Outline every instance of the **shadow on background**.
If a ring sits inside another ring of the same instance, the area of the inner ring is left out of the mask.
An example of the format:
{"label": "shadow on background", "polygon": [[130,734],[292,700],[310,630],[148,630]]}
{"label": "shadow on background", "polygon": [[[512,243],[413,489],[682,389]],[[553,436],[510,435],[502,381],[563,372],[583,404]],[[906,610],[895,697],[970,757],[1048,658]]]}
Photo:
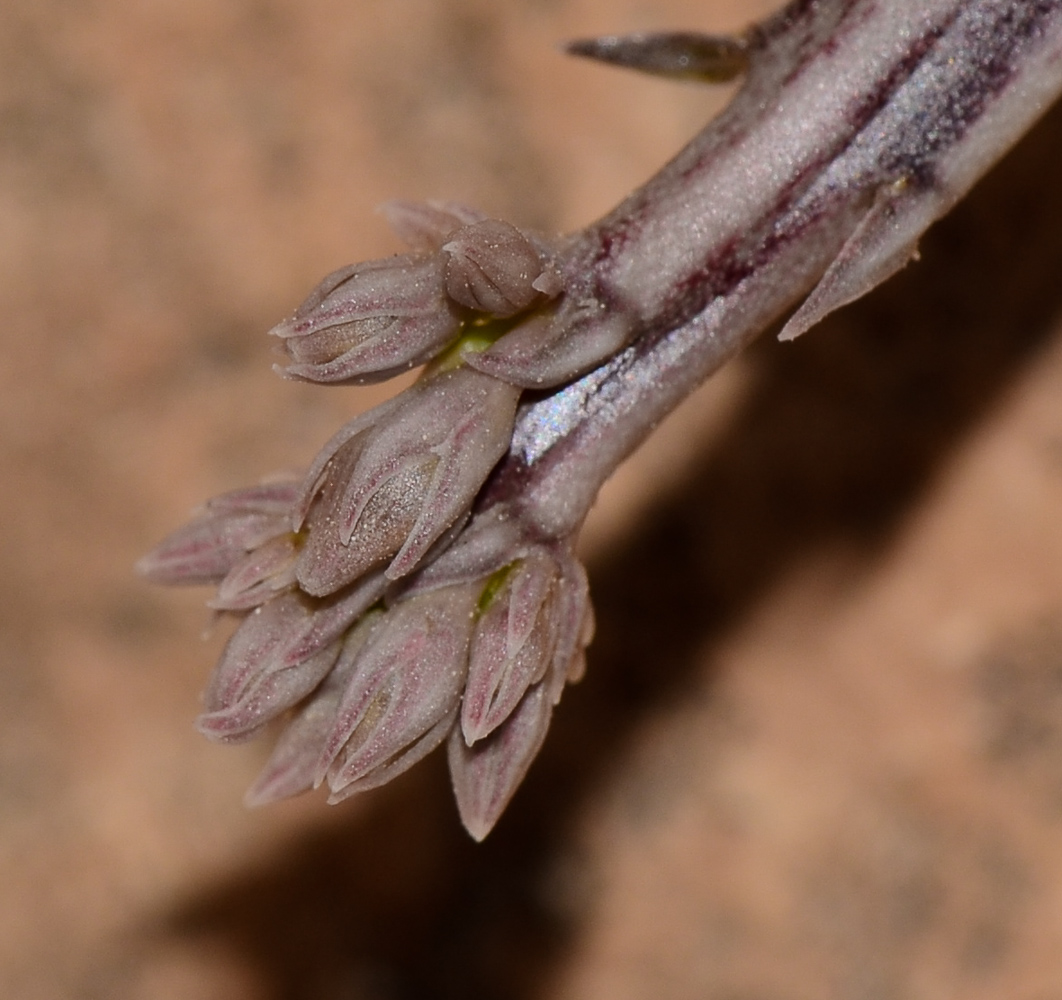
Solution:
{"label": "shadow on background", "polygon": [[590,569],[598,624],[587,681],[566,695],[542,754],[499,828],[479,847],[460,831],[441,760],[434,759],[380,792],[367,807],[336,817],[183,906],[164,930],[232,948],[260,974],[270,1000],[352,997],[485,1000],[534,997],[556,967],[579,925],[557,886],[578,867],[567,836],[586,799],[609,778],[641,718],[690,684],[698,653],[729,630],[787,570],[825,543],[844,543],[870,565],[952,450],[990,408],[1042,343],[1062,310],[1062,188],[1054,181],[1062,135],[1062,108],[1056,108],[962,206],[923,242],[923,261],[791,346],[764,337],[752,354],[754,386],[718,444],[678,492],[657,502],[636,533]]}

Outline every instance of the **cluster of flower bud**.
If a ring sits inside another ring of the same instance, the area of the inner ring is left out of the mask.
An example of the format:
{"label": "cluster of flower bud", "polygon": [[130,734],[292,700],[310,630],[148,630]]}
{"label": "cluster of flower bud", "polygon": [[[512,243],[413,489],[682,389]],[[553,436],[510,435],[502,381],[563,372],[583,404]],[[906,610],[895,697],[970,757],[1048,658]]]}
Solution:
{"label": "cluster of flower bud", "polygon": [[140,572],[158,583],[216,583],[212,607],[240,618],[208,685],[197,727],[210,738],[228,742],[249,739],[279,717],[286,725],[247,801],[260,805],[327,783],[334,802],[387,781],[445,742],[462,821],[481,840],[497,820],[537,753],[565,683],[578,679],[593,626],[585,572],[572,554],[572,537],[544,539],[521,525],[520,514],[501,501],[483,509],[482,486],[510,446],[522,385],[471,366],[477,350],[515,329],[562,291],[547,245],[508,225],[459,206],[394,203],[386,211],[411,253],[334,272],[274,334],[282,337],[290,362],[284,374],[322,383],[366,383],[435,359],[412,387],[350,421],[324,446],[303,477],[241,490],[215,498],[141,562]]}
{"label": "cluster of flower bud", "polygon": [[506,320],[556,298],[562,290],[561,280],[552,263],[552,250],[544,241],[503,222],[458,205],[393,202],[384,207],[392,226],[412,249],[409,253],[341,268],[326,277],[292,316],[270,330],[281,339],[290,363],[281,370],[288,377],[322,383],[365,384],[383,380],[437,357],[471,325],[486,319]]}
{"label": "cluster of flower bud", "polygon": [[[529,542],[503,504],[475,516],[447,551],[402,581],[389,581],[382,561],[324,596],[310,595],[286,569],[245,591],[240,624],[228,642],[206,690],[198,728],[210,738],[231,743],[254,737],[272,720],[287,714],[287,723],[261,775],[247,794],[249,804],[264,804],[328,783],[332,803],[387,782],[445,741],[455,794],[465,827],[481,840],[496,822],[537,753],[565,684],[580,679],[593,625],[585,573],[567,543]],[[226,583],[243,564],[263,562],[259,555],[282,536],[306,552],[295,529],[304,502],[292,483],[241,491],[211,501],[194,521],[168,538],[140,564],[143,573],[159,582]],[[261,602],[247,611],[253,592]]]}

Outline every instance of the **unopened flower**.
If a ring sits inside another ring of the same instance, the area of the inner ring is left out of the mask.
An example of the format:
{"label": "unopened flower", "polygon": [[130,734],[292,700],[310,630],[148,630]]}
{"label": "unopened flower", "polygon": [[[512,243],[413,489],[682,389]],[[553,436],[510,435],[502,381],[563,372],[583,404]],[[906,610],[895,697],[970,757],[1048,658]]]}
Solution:
{"label": "unopened flower", "polygon": [[491,607],[479,620],[471,652],[470,670],[464,698],[471,720],[454,727],[448,742],[448,760],[453,787],[463,824],[474,838],[481,841],[492,829],[522,781],[544,741],[554,709],[566,684],[581,680],[585,665],[584,651],[593,636],[593,617],[584,569],[565,547],[549,553],[534,547],[508,577],[493,606],[500,610],[489,618]]}
{"label": "unopened flower", "polygon": [[297,581],[307,592],[321,597],[345,586],[369,570],[387,561],[386,577],[395,580],[409,573],[440,538],[464,518],[485,479],[509,446],[520,389],[463,367],[421,381],[385,405],[352,421],[329,442],[310,469],[294,526],[306,534],[296,567]]}
{"label": "unopened flower", "polygon": [[456,230],[442,248],[447,257],[446,270],[446,288],[451,298],[468,308],[502,318],[511,317],[527,309],[545,293],[555,295],[560,291],[559,279],[553,274],[543,256],[527,236],[511,224],[498,220],[487,219]]}
{"label": "unopened flower", "polygon": [[442,742],[455,723],[468,668],[468,650],[479,587],[464,585],[422,594],[399,603],[382,614],[364,643],[355,650],[345,691],[338,704],[332,728],[326,738],[318,765],[318,778],[326,776],[335,801],[383,783],[415,763]]}
{"label": "unopened flower", "polygon": [[553,704],[545,683],[541,682],[527,692],[516,709],[501,726],[488,737],[468,747],[459,728],[455,727],[448,742],[448,761],[454,792],[462,822],[473,838],[481,842],[494,826],[526,774],[544,741],[552,714]]}
{"label": "unopened flower", "polygon": [[340,268],[326,277],[292,315],[270,331],[281,339],[291,363],[281,370],[289,377],[320,383],[365,384],[385,379],[438,356],[472,318],[509,318],[531,307],[537,301],[557,296],[563,288],[558,274],[553,270],[546,247],[511,225],[456,204],[393,202],[384,208],[393,227],[411,246],[414,252]]}
{"label": "unopened flower", "polygon": [[287,591],[258,607],[245,617],[228,642],[204,695],[204,712],[196,722],[201,731],[212,738],[229,741],[251,736],[264,724],[303,699],[318,685],[336,662],[342,638],[353,623],[383,594],[384,582],[378,575],[326,602],[314,600],[296,591]]}
{"label": "unopened flower", "polygon": [[204,710],[196,724],[200,731],[213,739],[232,741],[251,737],[265,723],[298,702],[317,686],[334,664],[339,652],[338,643],[332,643],[290,667],[285,663],[284,646],[289,639],[293,622],[301,613],[298,594],[289,593],[255,609],[243,622],[227,645],[204,694]]}
{"label": "unopened flower", "polygon": [[292,362],[282,370],[288,376],[313,382],[365,384],[385,379],[435,357],[458,333],[464,320],[460,308],[446,293],[446,257],[439,253],[429,255],[413,253],[351,266],[329,274],[292,317],[274,327],[271,333],[283,339],[284,348]]}
{"label": "unopened flower", "polygon": [[471,644],[469,675],[461,712],[461,728],[466,743],[471,745],[496,729],[513,711],[528,688],[542,680],[553,658],[560,630],[560,622],[556,613],[562,584],[557,563],[545,549],[537,548],[501,571],[494,591],[484,595],[486,606],[478,619]]}
{"label": "unopened flower", "polygon": [[208,501],[190,522],[171,534],[137,564],[138,571],[153,582],[164,584],[193,584],[218,583],[250,553],[272,540],[291,532],[290,515],[299,490],[297,482],[283,481],[233,491]]}

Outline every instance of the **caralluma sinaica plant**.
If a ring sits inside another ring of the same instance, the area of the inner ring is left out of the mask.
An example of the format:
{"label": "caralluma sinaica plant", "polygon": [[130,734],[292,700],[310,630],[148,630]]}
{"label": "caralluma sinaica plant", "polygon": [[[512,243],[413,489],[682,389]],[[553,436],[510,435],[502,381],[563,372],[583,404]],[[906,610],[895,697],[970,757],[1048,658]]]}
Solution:
{"label": "caralluma sinaica plant", "polygon": [[572,549],[601,483],[671,408],[744,344],[795,305],[781,336],[790,339],[897,271],[913,256],[918,239],[1030,125],[1062,89],[1062,0],[799,0],[737,39],[684,34],[597,40],[572,46],[577,53],[668,75],[745,80],[732,104],[661,171],[604,218],[569,236],[547,239],[458,204],[393,202],[386,211],[409,252],[336,270],[272,333],[284,343],[288,377],[332,385],[364,385],[425,364],[416,384],[338,430],[298,480],[250,487],[216,498],[140,563],[144,575],[160,583],[217,583],[214,607],[240,620],[208,685],[198,727],[212,739],[243,740],[281,716],[287,724],[248,801],[263,804],[327,782],[335,801],[384,783],[445,742],[459,811],[470,834],[481,840],[495,823],[540,748],[565,685],[580,678],[594,626],[586,575]]}

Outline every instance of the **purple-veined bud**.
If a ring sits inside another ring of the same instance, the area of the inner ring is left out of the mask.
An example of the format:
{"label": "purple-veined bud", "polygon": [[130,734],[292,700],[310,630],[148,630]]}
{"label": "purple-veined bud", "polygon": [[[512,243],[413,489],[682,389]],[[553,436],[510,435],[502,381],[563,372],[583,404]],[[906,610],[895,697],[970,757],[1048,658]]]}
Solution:
{"label": "purple-veined bud", "polygon": [[290,532],[290,513],[298,494],[298,484],[294,482],[277,482],[234,491],[208,501],[191,521],[170,535],[137,563],[137,571],[155,583],[196,585],[221,581],[249,553],[272,539]]}
{"label": "purple-veined bud", "polygon": [[497,574],[501,579],[492,582],[481,600],[485,605],[476,623],[471,643],[468,678],[462,704],[461,727],[465,741],[470,746],[496,729],[512,712],[529,687],[543,679],[552,661],[561,627],[556,608],[561,581],[558,564],[544,548],[538,548]]}
{"label": "purple-veined bud", "polygon": [[385,575],[393,581],[410,573],[435,543],[465,517],[488,474],[509,446],[520,389],[464,367],[423,380],[379,408],[356,419],[333,438],[316,460],[307,477],[303,497],[294,514],[296,530],[305,516],[305,539],[296,567],[298,583],[308,592],[320,597],[343,587],[367,571],[389,560]]}
{"label": "purple-veined bud", "polygon": [[453,232],[459,228],[485,220],[486,216],[477,210],[455,202],[438,201],[418,202],[402,200],[391,200],[381,205],[380,209],[397,235],[414,251],[433,252],[439,250]]}
{"label": "purple-veined bud", "polygon": [[260,806],[300,794],[314,787],[320,759],[328,737],[334,727],[337,711],[356,662],[358,649],[363,646],[382,613],[369,611],[351,628],[343,640],[338,662],[318,687],[297,710],[282,732],[266,764],[245,796],[247,806]]}
{"label": "purple-veined bud", "polygon": [[518,513],[503,501],[476,513],[454,542],[411,578],[402,593],[409,596],[476,580],[485,586],[473,639],[469,674],[462,711],[462,729],[469,744],[485,736],[506,717],[528,686],[546,678],[552,703],[557,704],[564,686],[581,679],[585,662],[583,651],[593,637],[594,621],[585,569],[571,551],[572,540],[549,544],[529,540]]}
{"label": "purple-veined bud", "polygon": [[548,266],[533,243],[514,226],[501,220],[486,219],[459,229],[452,234],[442,248],[447,257],[445,277],[447,291],[452,299],[468,308],[502,318],[513,316],[527,309],[543,295],[541,290],[554,286],[543,278]]}
{"label": "purple-veined bud", "polygon": [[264,724],[304,698],[331,669],[339,653],[340,640],[350,625],[383,595],[384,581],[380,573],[328,601],[315,601],[291,589],[260,606],[246,616],[228,642],[204,695],[204,712],[197,721],[198,728],[209,737],[227,742],[251,737]]}
{"label": "purple-veined bud", "polygon": [[229,641],[213,673],[203,697],[205,710],[196,721],[197,728],[210,738],[231,741],[249,738],[263,725],[309,693],[331,669],[339,652],[339,643],[333,643],[294,665],[286,665],[286,644],[306,613],[299,596],[290,591],[255,609],[241,623]]}
{"label": "purple-veined bud", "polygon": [[283,340],[284,348],[292,363],[281,371],[289,377],[320,383],[365,384],[385,379],[433,358],[458,334],[464,317],[446,293],[445,275],[448,259],[440,253],[422,254],[412,253],[345,267],[328,275],[292,316],[269,331]]}
{"label": "purple-veined bud", "polygon": [[[553,710],[566,684],[580,680],[585,666],[584,649],[593,636],[593,618],[584,568],[567,548],[558,548],[546,555],[554,564],[550,595],[543,599],[531,631],[532,636],[544,610],[549,616],[549,627],[555,642],[543,677],[526,688],[506,718],[485,736],[470,744],[462,725],[455,726],[448,741],[448,760],[455,796],[463,823],[474,839],[481,842],[492,829],[525,776],[544,741]],[[542,585],[541,580],[532,582],[530,577],[546,570],[544,562],[529,570],[528,589],[531,594]],[[532,595],[524,603],[525,612],[537,602]],[[474,683],[470,673],[465,698]]]}
{"label": "purple-veined bud", "polygon": [[475,840],[482,841],[494,826],[522,780],[543,743],[554,707],[545,681],[526,691],[515,711],[493,733],[469,747],[466,743],[459,726],[455,726],[448,741],[448,760],[455,797],[463,824]]}
{"label": "purple-veined bud", "polygon": [[[475,584],[437,590],[397,603],[379,619],[365,643],[353,651],[351,673],[318,764],[317,779],[327,776],[333,801],[383,783],[415,763],[442,742],[455,721],[467,672],[468,650],[476,604],[481,588]],[[346,651],[340,668],[348,670]]]}

